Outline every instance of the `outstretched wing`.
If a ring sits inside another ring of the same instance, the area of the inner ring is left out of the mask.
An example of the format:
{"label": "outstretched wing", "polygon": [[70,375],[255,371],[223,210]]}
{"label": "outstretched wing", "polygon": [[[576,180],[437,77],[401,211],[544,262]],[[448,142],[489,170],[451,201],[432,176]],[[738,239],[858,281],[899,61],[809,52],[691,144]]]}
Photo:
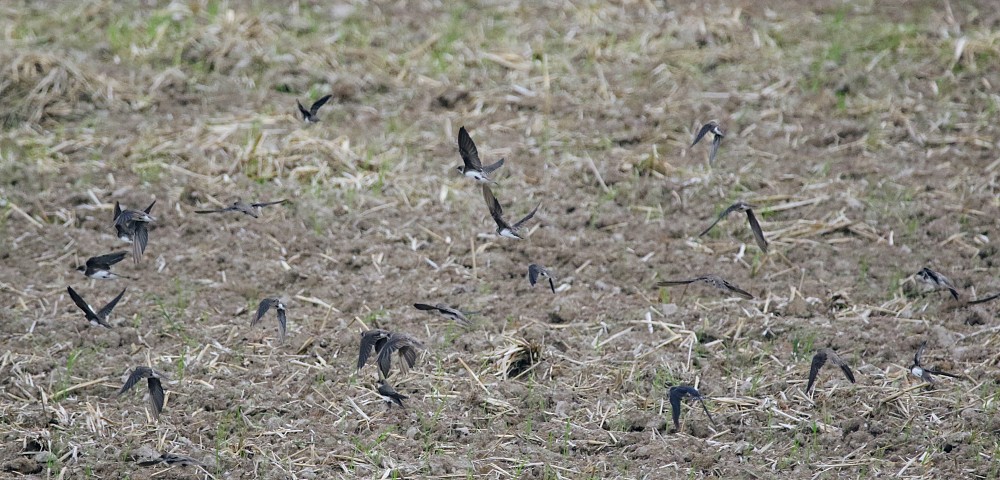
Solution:
{"label": "outstretched wing", "polygon": [[127,254],[126,252],[118,252],[94,257],[87,260],[86,264],[88,268],[93,268],[95,267],[104,269],[108,269],[113,265],[122,261]]}
{"label": "outstretched wing", "polygon": [[135,367],[118,393],[118,397],[131,389],[140,379],[151,376],[152,372],[149,367]]}
{"label": "outstretched wing", "polygon": [[540,206],[540,202],[532,211],[523,218],[516,223],[515,223],[513,227],[515,230],[519,228],[534,216]]}
{"label": "outstretched wing", "polygon": [[705,124],[701,127],[692,144],[691,145],[692,147],[698,143],[706,134],[713,130],[716,126],[715,122],[710,122]]}
{"label": "outstretched wing", "polygon": [[116,225],[119,223],[118,220],[122,212],[122,210],[118,201],[116,201],[115,204],[113,214],[113,221]]}
{"label": "outstretched wing", "polygon": [[[464,163],[465,170],[483,170],[476,146],[464,126],[461,126],[459,132],[458,137],[459,151]],[[503,160],[497,162],[502,165]]]}
{"label": "outstretched wing", "polygon": [[807,394],[811,391],[820,370],[826,362],[828,357],[825,349],[821,349],[815,353],[812,359],[806,392]]}
{"label": "outstretched wing", "polygon": [[268,202],[253,203],[251,206],[257,208],[286,203],[288,201],[283,199],[283,200]]}
{"label": "outstretched wing", "polygon": [[736,202],[728,207],[721,213],[718,216],[714,222],[702,232],[699,235],[699,237],[706,235],[717,223],[734,211],[738,210],[742,206],[742,202]]}
{"label": "outstretched wing", "polygon": [[97,315],[89,304],[83,300],[81,296],[70,287],[68,285],[67,289],[69,294],[71,298],[78,307],[83,310],[88,319],[93,317],[97,317]]}
{"label": "outstretched wing", "polygon": [[139,222],[134,224],[133,229],[133,254],[134,262],[137,264],[141,258],[148,243],[148,229],[145,222]]}
{"label": "outstretched wing", "polygon": [[328,102],[332,96],[329,94],[322,97],[312,104],[310,108],[310,112],[313,116],[318,112],[319,108],[320,108]]}
{"label": "outstretched wing", "polygon": [[414,303],[413,306],[419,310],[425,311],[438,310],[437,306],[433,306],[428,304],[418,303]]}
{"label": "outstretched wing", "polygon": [[485,166],[482,169],[484,174],[489,174],[503,166],[505,159],[501,158],[501,159],[491,165]]}
{"label": "outstretched wing", "polygon": [[919,346],[914,356],[914,360],[913,362],[914,366],[920,366],[920,358],[926,346],[926,341],[923,341]]}
{"label": "outstretched wing", "polygon": [[385,331],[375,329],[362,332],[361,336],[358,363],[358,370],[362,369],[366,363],[373,349],[376,351],[380,351],[384,345],[385,339]]}
{"label": "outstretched wing", "polygon": [[829,351],[828,356],[831,363],[839,367],[842,371],[845,376],[851,383],[855,383],[855,379],[853,373],[850,368],[847,362],[839,355],[833,351]]}
{"label": "outstretched wing", "polygon": [[541,267],[535,264],[530,264],[528,268],[528,272],[529,276],[528,277],[530,285],[533,287],[535,286],[540,272]]}
{"label": "outstretched wing", "polygon": [[713,163],[717,155],[717,153],[721,144],[723,137],[722,135],[715,135],[713,139],[710,154],[709,160],[710,164]]}
{"label": "outstretched wing", "polygon": [[752,210],[748,208],[746,211],[747,217],[756,242],[760,248],[766,254],[768,250],[768,243],[765,238],[760,225]]}
{"label": "outstretched wing", "polygon": [[154,418],[157,418],[162,411],[165,399],[165,394],[160,379],[151,376],[148,380],[149,397],[151,405],[153,409]]}
{"label": "outstretched wing", "polygon": [[753,295],[732,284],[724,279],[720,279],[727,290],[728,290],[746,299],[754,299]]}
{"label": "outstretched wing", "polygon": [[671,387],[669,393],[669,400],[671,407],[671,414],[675,430],[679,430],[679,421],[681,410],[681,399],[686,393],[681,387]]}
{"label": "outstretched wing", "polygon": [[126,287],[112,300],[101,309],[98,313],[98,317],[103,323],[111,313],[124,294],[127,288]]}
{"label": "outstretched wing", "polygon": [[253,318],[251,323],[251,327],[255,326],[273,305],[276,301],[275,299],[265,298],[259,303],[258,308]]}
{"label": "outstretched wing", "polygon": [[485,184],[483,184],[482,188],[484,198],[486,202],[492,217],[499,228],[510,228],[509,224],[504,220],[502,207],[493,194],[490,188]]}
{"label": "outstretched wing", "polygon": [[658,287],[662,287],[679,285],[683,285],[693,283],[693,282],[702,280],[702,276],[697,278],[690,279],[684,280],[667,280],[658,282],[655,286]]}
{"label": "outstretched wing", "polygon": [[286,314],[286,310],[283,308],[277,308],[277,318],[279,325],[279,342],[283,343],[286,335],[287,323]]}
{"label": "outstretched wing", "polygon": [[311,113],[303,107],[301,103],[297,100],[296,99],[297,106],[300,113],[302,115],[304,120],[305,120],[311,117]]}

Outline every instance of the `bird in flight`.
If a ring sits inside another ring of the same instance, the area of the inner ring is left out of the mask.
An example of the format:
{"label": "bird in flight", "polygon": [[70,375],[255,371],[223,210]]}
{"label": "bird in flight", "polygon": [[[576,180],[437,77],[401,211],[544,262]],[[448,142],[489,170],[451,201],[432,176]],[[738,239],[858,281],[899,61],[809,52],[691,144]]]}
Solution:
{"label": "bird in flight", "polygon": [[327,103],[333,95],[325,95],[313,103],[308,110],[297,100],[296,101],[299,110],[303,118],[303,121],[307,123],[314,123],[319,122],[317,115],[318,110],[326,103]]}
{"label": "bird in flight", "polygon": [[519,221],[512,225],[507,222],[503,217],[503,211],[502,207],[487,184],[482,184],[483,194],[491,215],[497,225],[496,233],[503,237],[515,239],[523,239],[518,233],[523,225],[534,216],[540,206],[540,203],[529,213]]}
{"label": "bird in flight", "polygon": [[405,409],[402,401],[409,397],[399,393],[383,379],[379,379],[377,386],[377,391],[386,403],[387,409],[391,409],[393,403]]}
{"label": "bird in flight", "polygon": [[287,203],[287,200],[282,200],[270,202],[261,202],[249,204],[245,203],[240,199],[238,199],[231,205],[222,209],[206,210],[196,210],[195,213],[202,214],[228,212],[233,211],[240,212],[253,217],[254,218],[258,218],[262,208],[268,206]]}
{"label": "bird in flight", "polygon": [[438,304],[432,305],[420,303],[416,303],[412,305],[419,310],[436,312],[447,318],[449,318],[465,326],[469,326],[470,322],[465,313],[459,310],[443,304]]}
{"label": "bird in flight", "polygon": [[424,349],[423,344],[408,335],[402,333],[394,332],[389,334],[385,342],[378,351],[377,363],[384,379],[389,376],[391,365],[391,357],[393,353],[398,351],[400,358],[404,361],[401,365],[401,369],[412,368],[416,361],[418,349]]}
{"label": "bird in flight", "polygon": [[118,252],[89,258],[84,266],[78,266],[76,270],[82,272],[86,277],[94,279],[110,279],[121,278],[132,279],[129,277],[113,273],[111,270],[112,265],[116,264],[122,261],[128,253],[125,252]]}
{"label": "bird in flight", "polygon": [[137,366],[133,370],[124,384],[118,393],[120,397],[134,386],[142,379],[147,379],[147,383],[149,394],[149,398],[153,411],[154,418],[157,418],[162,411],[164,405],[165,395],[160,379],[167,376],[149,367],[141,366]]}
{"label": "bird in flight", "polygon": [[931,384],[936,383],[931,374],[937,375],[941,375],[953,378],[962,378],[961,376],[945,372],[924,367],[921,364],[920,358],[925,350],[926,344],[926,340],[920,344],[914,356],[913,364],[910,368],[911,374],[918,377]]}
{"label": "bird in flight", "polygon": [[712,133],[713,135],[712,145],[710,155],[710,164],[714,162],[721,142],[725,135],[725,130],[715,121],[710,121],[701,127],[692,144],[692,147],[698,143],[707,133]]}
{"label": "bird in flight", "polygon": [[156,219],[150,215],[151,210],[156,203],[155,199],[147,208],[142,211],[129,210],[121,208],[119,202],[115,202],[113,222],[119,239],[133,245],[133,255],[134,263],[138,263],[148,243],[148,224]]}
{"label": "bird in flight", "polygon": [[371,329],[361,333],[359,354],[357,368],[359,372],[364,366],[372,353],[378,354],[384,346],[390,335],[389,331],[378,329]]}
{"label": "bird in flight", "polygon": [[476,146],[464,126],[460,128],[458,136],[459,152],[463,160],[463,165],[456,167],[458,171],[466,177],[472,178],[478,182],[487,183],[497,183],[488,177],[489,174],[501,167],[505,163],[503,158],[492,164],[484,167],[481,163]]}
{"label": "bird in flight", "polygon": [[827,361],[841,368],[842,372],[851,383],[855,383],[855,378],[848,364],[833,350],[826,348],[821,348],[814,355],[811,364],[806,392],[808,394],[813,387],[818,374]]}
{"label": "bird in flight", "polygon": [[768,249],[768,245],[758,221],[752,210],[755,207],[741,200],[734,203],[724,210],[710,226],[700,233],[699,237],[706,235],[716,224],[731,213],[737,211],[746,212],[748,220],[756,242],[763,252],[767,253]]}
{"label": "bird in flight", "polygon": [[191,466],[193,465],[200,466],[206,466],[205,464],[190,457],[167,453],[163,453],[158,458],[151,460],[138,462],[138,465],[144,467],[152,466],[160,463],[164,463],[168,465]]}
{"label": "bird in flight", "polygon": [[536,264],[530,264],[528,268],[528,277],[530,285],[534,287],[540,276],[547,278],[552,292],[556,294],[553,277],[550,271],[543,267]]}
{"label": "bird in flight", "polygon": [[925,267],[916,273],[916,278],[932,286],[935,290],[944,289],[948,290],[955,300],[959,300],[959,293],[952,282],[945,276],[929,268]]}
{"label": "bird in flight", "polygon": [[86,318],[91,324],[95,326],[99,325],[108,328],[112,328],[107,319],[124,294],[126,290],[125,288],[112,300],[98,311],[95,311],[72,287],[68,286],[67,289],[70,296],[74,302],[85,314]]}
{"label": "bird in flight", "polygon": [[679,421],[681,410],[681,401],[684,397],[688,396],[701,402],[701,404],[707,416],[713,425],[717,425],[714,421],[705,405],[704,400],[698,390],[691,386],[683,385],[681,386],[674,386],[669,389],[669,400],[671,407],[671,412],[675,430],[679,430]]}
{"label": "bird in flight", "polygon": [[286,330],[286,309],[282,302],[277,298],[265,298],[260,302],[257,310],[251,323],[251,327],[255,326],[267,312],[270,308],[274,307],[277,312],[277,318],[279,326],[279,343],[283,343],[285,338]]}
{"label": "bird in flight", "polygon": [[753,295],[743,290],[724,279],[715,275],[703,275],[691,279],[681,280],[671,280],[661,281],[656,284],[657,287],[661,287],[690,284],[696,282],[703,282],[718,289],[728,291],[746,299],[754,299]]}

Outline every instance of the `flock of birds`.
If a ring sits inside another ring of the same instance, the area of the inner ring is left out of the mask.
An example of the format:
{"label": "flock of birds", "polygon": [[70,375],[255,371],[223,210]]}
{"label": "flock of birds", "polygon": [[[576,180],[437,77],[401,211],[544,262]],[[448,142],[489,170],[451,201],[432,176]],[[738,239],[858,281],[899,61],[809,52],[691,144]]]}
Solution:
{"label": "flock of birds", "polygon": [[[404,408],[403,401],[409,397],[397,392],[389,382],[393,354],[399,354],[401,370],[414,367],[424,344],[409,334],[375,328],[361,332],[357,368],[359,373],[374,354],[379,374],[376,389],[390,410],[394,404]],[[521,231],[537,212],[540,204],[513,224],[505,216],[503,208],[489,186],[498,184],[490,176],[505,164],[503,158],[489,165],[483,165],[475,144],[465,127],[460,127],[458,134],[458,149],[464,163],[456,168],[459,172],[479,185],[488,210],[496,225],[496,235],[511,239],[522,239]],[[138,264],[149,242],[149,224],[156,220],[151,214],[155,200],[143,210],[122,209],[119,203],[115,202],[113,224],[119,239],[131,244],[133,261]],[[137,366],[132,369],[118,395],[123,395],[145,378],[154,418],[158,418],[164,407],[165,393],[160,379],[166,378],[163,373],[146,366]],[[78,269],[88,278],[105,280],[133,278],[112,272],[112,267],[127,256],[126,251],[91,257]],[[703,236],[733,212],[745,212],[755,241],[762,252],[768,253],[768,243],[753,210],[755,206],[743,201],[737,201],[721,212],[717,217],[699,236]],[[67,286],[67,292],[92,325],[111,328],[108,318],[125,293],[125,289],[97,311],[71,287]],[[821,368],[827,363],[838,366],[849,381],[854,384],[855,378],[848,363],[836,352],[822,347],[813,355],[806,392],[812,391]],[[680,428],[681,401],[686,397],[700,401],[707,417],[716,425],[704,402],[706,398],[692,385],[679,385],[670,387],[668,396],[675,430]],[[703,275],[688,279],[660,281],[656,287],[666,287],[701,282],[745,299],[754,299],[751,293],[716,275]],[[255,327],[272,307],[277,313],[279,343],[284,341],[287,328],[286,307],[278,297],[261,300],[250,324]],[[257,219],[264,207],[285,204],[286,200],[246,203],[239,199],[226,208],[193,211],[199,214],[238,212]],[[692,148],[708,134],[713,136],[709,162],[715,159],[726,132],[718,122],[712,121],[701,126],[692,144]],[[462,325],[470,324],[467,316],[478,312],[465,312],[447,305],[415,303],[415,309],[439,314]],[[947,290],[957,300],[959,291],[947,277],[928,268],[923,268],[913,276],[939,290]],[[957,378],[961,376],[926,367],[920,363],[927,342],[921,344],[914,356],[909,372],[929,383],[934,383],[933,374]],[[546,278],[552,292],[556,293],[554,275],[543,266],[531,263],[528,267],[528,280],[533,288],[540,278]],[[326,95],[313,103],[309,109],[296,102],[305,123],[319,122],[318,111],[332,96]],[[194,459],[165,453],[157,461],[143,463],[198,464]],[[983,303],[1000,297],[998,293],[966,303]]]}

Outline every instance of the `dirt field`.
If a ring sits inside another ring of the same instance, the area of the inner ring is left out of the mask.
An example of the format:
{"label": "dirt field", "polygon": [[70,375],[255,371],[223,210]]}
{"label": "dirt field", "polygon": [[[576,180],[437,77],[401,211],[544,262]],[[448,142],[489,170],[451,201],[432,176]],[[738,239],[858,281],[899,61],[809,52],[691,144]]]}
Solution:
{"label": "dirt field", "polygon": [[[706,478],[1000,478],[999,301],[971,306],[964,302],[1000,291],[997,241],[1000,212],[1000,16],[992,2],[771,2],[431,2],[286,2],[147,1],[140,8],[103,0],[67,2],[17,0],[1,4],[0,137],[0,478]],[[389,382],[410,399],[390,410],[375,391],[376,366],[356,372],[359,332],[374,327],[408,333],[427,346],[410,371],[394,370]],[[494,191],[512,220],[542,204],[521,242],[498,237],[478,185],[458,174],[457,132],[467,126],[486,164],[505,157]],[[149,244],[139,265],[127,259],[114,269],[134,280],[89,280],[73,269],[91,256],[128,249],[111,226],[114,202],[140,209],[155,199]],[[143,386],[116,398],[126,374],[140,364],[166,372],[166,407],[155,422]],[[742,214],[733,214],[702,238],[698,235],[726,206],[741,198],[755,205],[771,249],[761,253]],[[849,363],[858,382],[852,384],[831,364],[821,371],[813,394],[804,393],[812,355],[831,347]],[[90,326],[66,293],[69,285],[98,308],[127,287],[106,328]],[[748,301],[702,284],[657,289],[657,281],[716,273],[755,295]],[[680,431],[673,431],[667,390],[683,383],[701,390],[716,426],[692,399],[684,402]],[[236,213],[198,216],[194,210],[226,206],[237,199],[291,201],[265,210],[258,219]],[[279,296],[288,308],[288,339],[280,345],[273,313],[249,327],[260,299]],[[698,127],[715,118],[728,129],[717,159],[709,166],[710,140],[690,147]],[[913,280],[925,265],[950,277],[962,294],[958,302]],[[474,312],[471,328],[412,308],[413,302],[443,303]],[[908,372],[916,349],[927,341],[923,365],[962,375],[929,385]],[[304,126],[294,105],[332,94],[316,125]],[[191,456],[205,466],[136,466],[162,453]],[[550,267],[558,293],[525,279],[530,262]]]}

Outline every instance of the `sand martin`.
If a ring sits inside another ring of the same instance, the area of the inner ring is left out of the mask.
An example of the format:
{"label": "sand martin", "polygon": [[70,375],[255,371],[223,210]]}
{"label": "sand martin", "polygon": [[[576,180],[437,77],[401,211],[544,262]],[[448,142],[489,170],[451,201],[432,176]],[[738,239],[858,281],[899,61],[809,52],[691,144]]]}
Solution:
{"label": "sand martin", "polygon": [[943,289],[947,289],[956,301],[959,297],[959,293],[951,281],[945,276],[926,267],[925,267],[916,273],[916,278],[932,286],[936,290]]}
{"label": "sand martin", "polygon": [[539,277],[547,277],[552,293],[556,293],[553,277],[550,271],[546,269],[546,268],[536,264],[530,264],[528,267],[528,278],[531,288],[535,286]]}
{"label": "sand martin", "polygon": [[488,175],[502,166],[505,160],[503,158],[492,164],[484,167],[481,163],[476,146],[464,126],[460,128],[458,136],[459,151],[464,164],[455,168],[465,176],[474,179],[478,182],[487,183],[497,183],[488,177]]}
{"label": "sand martin", "polygon": [[669,400],[671,407],[671,412],[675,430],[679,430],[679,421],[681,410],[681,401],[685,396],[689,396],[701,402],[701,404],[707,416],[713,425],[716,425],[707,408],[704,403],[704,399],[695,387],[683,385],[681,386],[674,386],[669,389]]}
{"label": "sand martin", "polygon": [[150,403],[153,408],[154,418],[157,418],[162,411],[165,398],[165,394],[160,379],[165,378],[165,375],[151,368],[143,366],[139,366],[134,368],[130,375],[118,393],[120,397],[138,383],[143,378],[147,379]]}
{"label": "sand martin", "polygon": [[470,322],[463,311],[461,311],[443,304],[432,305],[420,303],[416,303],[412,305],[419,310],[426,311],[433,311],[438,313],[447,318],[449,318],[465,326],[469,326]]}
{"label": "sand martin", "polygon": [[389,376],[391,365],[391,357],[393,353],[398,351],[400,358],[404,360],[401,366],[403,370],[413,367],[416,361],[417,355],[417,349],[424,349],[424,346],[417,340],[405,334],[395,332],[390,334],[378,352],[377,363],[384,379]]}
{"label": "sand martin", "polygon": [[359,372],[364,366],[373,351],[378,354],[388,340],[390,332],[379,329],[372,329],[361,333],[359,354],[357,368]]}
{"label": "sand martin", "polygon": [[823,348],[818,350],[814,355],[811,364],[806,392],[808,394],[813,387],[818,374],[820,370],[828,360],[832,364],[840,367],[846,377],[851,383],[855,383],[855,378],[849,366],[837,353],[832,350],[827,348]]}
{"label": "sand martin", "polygon": [[377,391],[386,403],[387,409],[391,409],[393,403],[394,403],[405,409],[402,400],[408,399],[408,397],[399,393],[383,379],[379,379],[377,386]]}
{"label": "sand martin", "polygon": [[157,201],[155,199],[146,209],[141,212],[130,210],[122,210],[118,202],[115,203],[113,222],[119,239],[133,245],[133,258],[135,263],[138,263],[148,243],[148,223],[156,219],[150,215],[151,210]]}
{"label": "sand martin", "polygon": [[540,202],[529,214],[511,226],[503,217],[503,208],[494,196],[488,185],[484,184],[482,186],[483,191],[483,195],[492,217],[497,225],[496,233],[500,236],[515,239],[522,239],[518,232],[523,225],[534,216],[540,206]]}
{"label": "sand martin", "polygon": [[941,375],[953,378],[962,378],[962,376],[928,368],[921,366],[920,359],[926,346],[926,340],[920,344],[914,356],[913,364],[910,368],[911,374],[918,377],[931,384],[936,383],[931,374],[937,375]]}
{"label": "sand martin", "polygon": [[702,126],[691,145],[692,147],[695,145],[709,132],[713,134],[713,138],[710,156],[710,164],[714,162],[721,142],[725,135],[724,129],[715,121],[710,121]]}
{"label": "sand martin", "polygon": [[332,95],[325,95],[312,104],[309,110],[306,110],[301,103],[297,99],[296,101],[298,108],[303,118],[303,121],[307,123],[314,123],[319,122],[317,115],[318,110],[326,103],[328,102]]}
{"label": "sand martin", "polygon": [[251,327],[255,326],[267,312],[270,308],[274,307],[277,312],[277,317],[279,328],[279,343],[283,343],[286,335],[286,309],[282,302],[277,298],[265,298],[260,303],[251,323]]}
{"label": "sand martin", "polygon": [[68,286],[67,289],[70,296],[74,302],[85,314],[86,318],[91,324],[95,326],[99,325],[108,328],[112,328],[107,319],[124,294],[126,290],[125,288],[111,301],[98,311],[96,311],[86,302],[82,298],[78,293]]}
{"label": "sand martin", "polygon": [[87,277],[94,279],[110,279],[121,278],[132,279],[123,275],[116,274],[110,271],[112,265],[116,264],[123,260],[128,253],[124,252],[115,253],[92,257],[86,261],[86,265],[77,267],[76,270],[81,272]]}
{"label": "sand martin", "polygon": [[168,465],[189,466],[195,465],[196,466],[206,466],[205,464],[190,457],[167,453],[163,453],[158,458],[151,460],[138,462],[137,465],[144,467],[152,466],[160,463],[164,463]]}
{"label": "sand martin", "polygon": [[270,202],[264,202],[248,204],[243,202],[240,198],[230,206],[225,208],[212,210],[195,210],[195,213],[202,214],[228,212],[233,211],[240,212],[258,219],[260,212],[263,207],[286,203],[286,200],[282,200]]}
{"label": "sand martin", "polygon": [[746,212],[749,223],[757,244],[763,252],[767,253],[768,249],[768,245],[757,219],[752,210],[755,207],[741,200],[731,205],[722,212],[713,223],[700,234],[699,237],[706,235],[716,224],[731,213],[737,211],[741,211]]}
{"label": "sand martin", "polygon": [[714,275],[705,275],[685,280],[669,280],[658,282],[655,287],[662,287],[678,285],[685,285],[700,281],[719,289],[728,291],[746,299],[753,299],[754,297],[749,293],[732,284],[726,280]]}

